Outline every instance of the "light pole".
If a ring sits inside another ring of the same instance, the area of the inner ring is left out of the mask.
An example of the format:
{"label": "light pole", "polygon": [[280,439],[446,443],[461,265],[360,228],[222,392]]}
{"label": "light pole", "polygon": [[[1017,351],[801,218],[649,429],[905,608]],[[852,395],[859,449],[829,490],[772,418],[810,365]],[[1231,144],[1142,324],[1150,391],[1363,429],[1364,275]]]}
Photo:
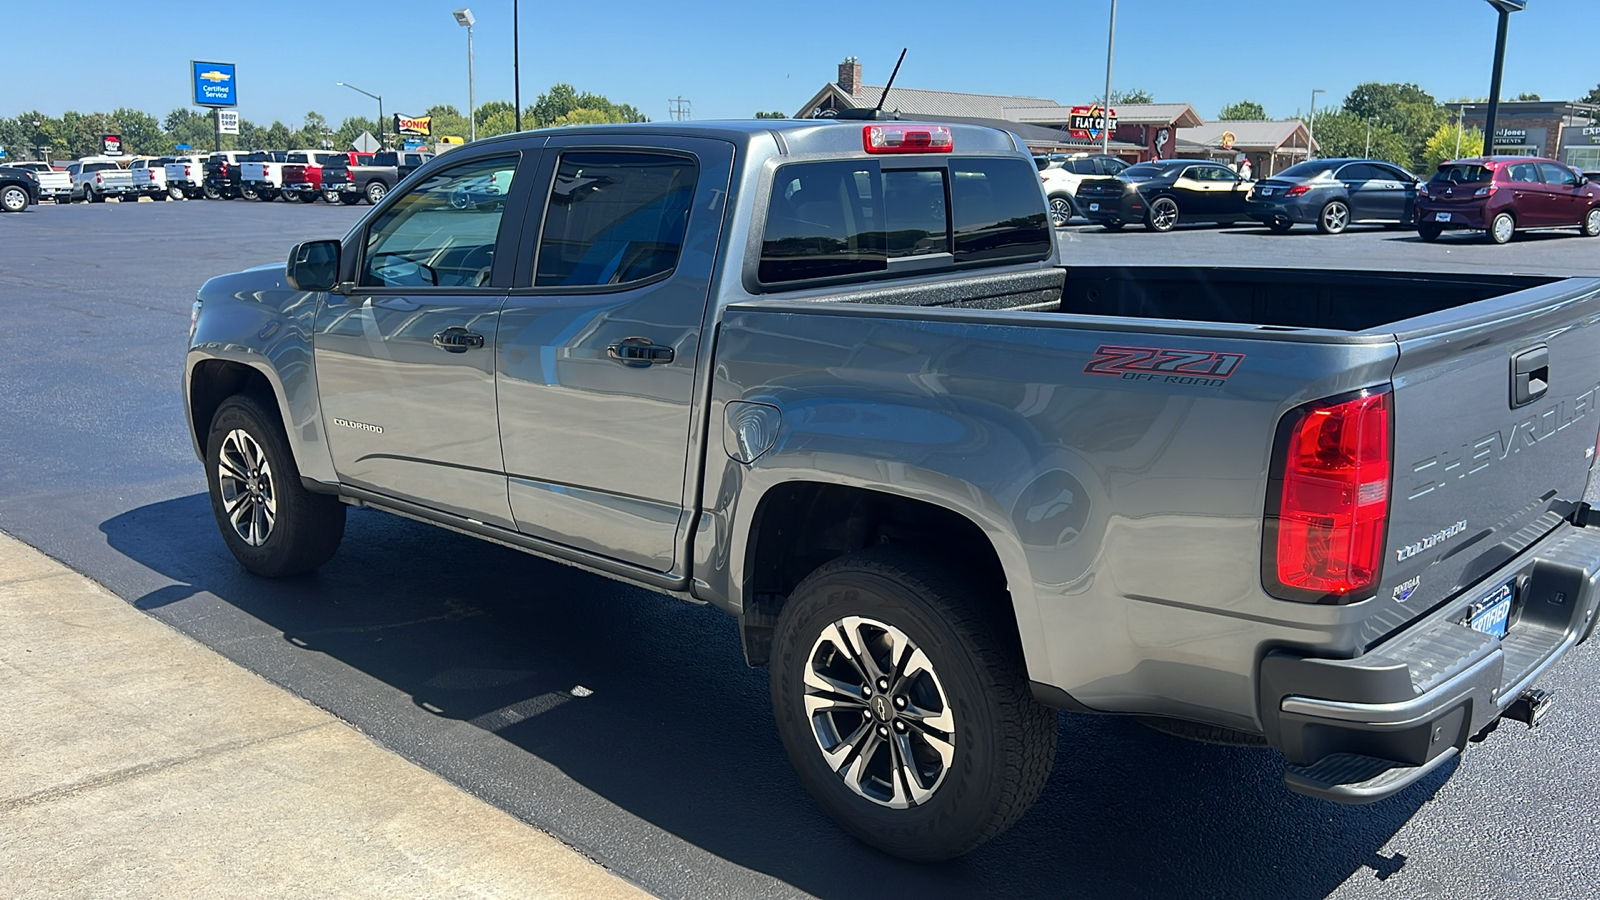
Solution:
{"label": "light pole", "polygon": [[1311,96],[1310,113],[1308,117],[1308,135],[1307,158],[1308,161],[1314,158],[1315,153],[1314,130],[1314,123],[1316,96],[1321,93],[1325,93],[1326,89],[1313,89]]}
{"label": "light pole", "polygon": [[476,141],[474,109],[475,105],[474,88],[473,29],[475,19],[469,7],[455,10],[453,14],[458,24],[467,28],[468,38],[469,64],[469,113],[468,111],[470,141]]}
{"label": "light pole", "polygon": [[1117,0],[1111,0],[1110,11],[1110,21],[1108,31],[1108,41],[1107,64],[1104,100],[1102,111],[1102,154],[1109,154],[1112,70]]}
{"label": "light pole", "polygon": [[372,98],[376,100],[378,104],[378,139],[381,149],[385,147],[384,128],[384,120],[382,100],[381,95],[371,93],[344,82],[336,82],[337,85],[346,87]]}
{"label": "light pole", "polygon": [[519,0],[513,0],[513,57],[514,79],[514,127],[517,132],[521,132],[520,78],[519,45]]}
{"label": "light pole", "polygon": [[1473,105],[1463,104],[1458,107],[1457,138],[1454,158],[1460,159],[1462,136],[1464,129],[1464,120],[1465,110],[1469,108],[1473,108]]}
{"label": "light pole", "polygon": [[1499,17],[1490,93],[1486,115],[1486,123],[1484,133],[1485,155],[1493,155],[1493,142],[1501,88],[1502,74],[1510,13],[1522,10],[1526,7],[1526,0],[1486,0],[1499,12]]}

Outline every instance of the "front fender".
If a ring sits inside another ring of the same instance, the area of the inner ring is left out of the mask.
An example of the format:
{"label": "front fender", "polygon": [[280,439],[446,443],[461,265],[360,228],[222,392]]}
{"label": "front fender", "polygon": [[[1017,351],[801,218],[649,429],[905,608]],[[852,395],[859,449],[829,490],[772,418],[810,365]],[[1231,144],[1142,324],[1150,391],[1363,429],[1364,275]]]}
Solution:
{"label": "front fender", "polygon": [[269,265],[209,280],[199,292],[201,307],[186,359],[183,380],[183,397],[196,454],[204,458],[204,423],[196,422],[193,405],[207,360],[245,366],[263,376],[272,388],[302,478],[330,485],[338,483],[322,424],[312,346],[316,311],[322,300],[321,294],[294,290],[287,284],[283,265]]}

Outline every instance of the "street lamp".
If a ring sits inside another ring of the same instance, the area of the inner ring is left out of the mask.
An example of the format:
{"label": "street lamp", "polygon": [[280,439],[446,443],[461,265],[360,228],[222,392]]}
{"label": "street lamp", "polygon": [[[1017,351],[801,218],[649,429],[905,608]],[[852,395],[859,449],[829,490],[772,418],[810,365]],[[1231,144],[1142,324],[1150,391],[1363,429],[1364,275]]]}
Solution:
{"label": "street lamp", "polygon": [[1313,89],[1311,96],[1310,113],[1308,117],[1308,136],[1307,159],[1308,161],[1314,158],[1315,151],[1314,134],[1314,123],[1316,96],[1321,93],[1325,93],[1326,89]]}
{"label": "street lamp", "polygon": [[514,81],[514,128],[518,133],[521,129],[519,38],[519,0],[513,0],[513,59]]}
{"label": "street lamp", "polygon": [[468,36],[469,66],[469,113],[468,111],[470,141],[476,141],[474,108],[475,104],[474,91],[473,26],[476,20],[468,7],[453,11],[454,17],[458,24],[467,28]]}
{"label": "street lamp", "polygon": [[371,93],[344,82],[335,82],[339,86],[344,86],[372,98],[376,100],[378,104],[378,139],[381,149],[386,146],[384,136],[384,120],[382,100],[381,95]]}
{"label": "street lamp", "polygon": [[1485,142],[1485,155],[1493,155],[1493,142],[1501,88],[1502,74],[1510,14],[1525,9],[1527,0],[1486,0],[1499,14],[1496,45],[1484,134]]}
{"label": "street lamp", "polygon": [[1458,109],[1457,136],[1455,154],[1454,158],[1460,159],[1461,151],[1462,134],[1464,130],[1464,119],[1465,111],[1470,108],[1474,108],[1474,105],[1468,104],[1461,104]]}

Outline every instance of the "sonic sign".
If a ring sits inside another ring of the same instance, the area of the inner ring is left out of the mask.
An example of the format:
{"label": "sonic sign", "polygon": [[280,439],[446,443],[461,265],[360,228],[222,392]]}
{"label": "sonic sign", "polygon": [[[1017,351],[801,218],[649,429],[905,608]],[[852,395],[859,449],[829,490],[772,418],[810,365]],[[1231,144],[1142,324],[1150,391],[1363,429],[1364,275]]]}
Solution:
{"label": "sonic sign", "polygon": [[194,105],[205,107],[237,107],[236,72],[234,63],[224,63],[197,61],[191,60],[191,72]]}
{"label": "sonic sign", "polygon": [[1108,109],[1098,104],[1088,106],[1075,106],[1070,109],[1069,118],[1069,136],[1080,139],[1098,140],[1106,130],[1116,131],[1116,113],[1114,109]]}

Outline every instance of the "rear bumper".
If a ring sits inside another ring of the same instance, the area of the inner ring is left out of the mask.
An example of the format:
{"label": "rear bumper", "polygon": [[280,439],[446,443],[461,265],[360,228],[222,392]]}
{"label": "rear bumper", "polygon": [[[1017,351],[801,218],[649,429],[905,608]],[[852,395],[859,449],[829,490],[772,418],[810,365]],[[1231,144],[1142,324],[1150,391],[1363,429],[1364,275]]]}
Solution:
{"label": "rear bumper", "polygon": [[1112,221],[1120,221],[1126,223],[1136,223],[1142,221],[1145,213],[1143,200],[1136,193],[1128,192],[1119,197],[1101,197],[1095,196],[1081,197],[1076,200],[1080,213],[1092,222],[1102,224]]}
{"label": "rear bumper", "polygon": [[1320,212],[1321,204],[1284,199],[1286,200],[1256,200],[1248,201],[1246,207],[1247,213],[1250,217],[1269,224],[1274,220],[1283,219],[1296,223],[1315,223]]}
{"label": "rear bumper", "polygon": [[[1464,750],[1469,740],[1495,722],[1542,674],[1592,631],[1600,600],[1600,528],[1580,528],[1564,524],[1525,553],[1437,611],[1354,659],[1307,658],[1281,651],[1270,652],[1261,662],[1258,679],[1262,720],[1268,742],[1287,757],[1286,785],[1299,792],[1341,802],[1371,802],[1399,792]],[[1510,627],[1504,640],[1480,633],[1461,623],[1471,605],[1507,582],[1516,584]]]}
{"label": "rear bumper", "polygon": [[[1416,220],[1418,224],[1435,224],[1446,229],[1486,229],[1490,216],[1485,206],[1481,204],[1468,205],[1448,204],[1436,204],[1423,201],[1418,204]],[[1437,221],[1438,214],[1448,215],[1448,221]]]}

